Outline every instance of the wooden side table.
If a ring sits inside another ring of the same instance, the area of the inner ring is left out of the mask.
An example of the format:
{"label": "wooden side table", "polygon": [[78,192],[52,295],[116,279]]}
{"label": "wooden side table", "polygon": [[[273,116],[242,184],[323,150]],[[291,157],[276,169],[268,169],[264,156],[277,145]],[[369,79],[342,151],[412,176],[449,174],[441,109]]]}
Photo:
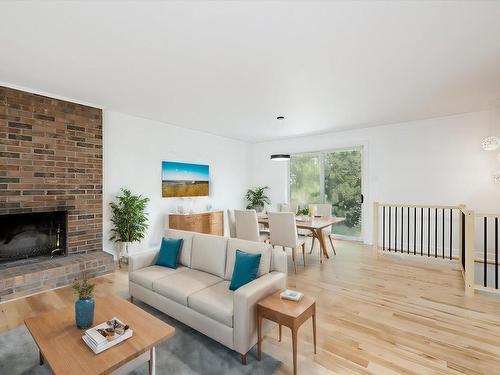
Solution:
{"label": "wooden side table", "polygon": [[275,322],[279,324],[279,341],[281,341],[281,327],[283,325],[291,329],[292,335],[293,357],[293,373],[297,375],[297,334],[300,326],[312,316],[313,326],[313,334],[314,352],[316,355],[316,310],[315,299],[309,296],[304,295],[300,302],[295,302],[279,298],[281,292],[277,292],[257,302],[257,311],[258,347],[257,358],[260,362],[261,357],[262,335],[262,322],[264,318]]}

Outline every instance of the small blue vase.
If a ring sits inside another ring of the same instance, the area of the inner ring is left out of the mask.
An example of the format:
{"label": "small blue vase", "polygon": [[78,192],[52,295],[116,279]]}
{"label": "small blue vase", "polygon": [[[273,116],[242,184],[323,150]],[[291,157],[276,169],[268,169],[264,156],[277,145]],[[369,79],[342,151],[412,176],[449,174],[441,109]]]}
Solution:
{"label": "small blue vase", "polygon": [[76,324],[79,329],[87,329],[93,324],[94,314],[95,300],[92,298],[86,298],[84,299],[78,299],[75,303],[75,316]]}

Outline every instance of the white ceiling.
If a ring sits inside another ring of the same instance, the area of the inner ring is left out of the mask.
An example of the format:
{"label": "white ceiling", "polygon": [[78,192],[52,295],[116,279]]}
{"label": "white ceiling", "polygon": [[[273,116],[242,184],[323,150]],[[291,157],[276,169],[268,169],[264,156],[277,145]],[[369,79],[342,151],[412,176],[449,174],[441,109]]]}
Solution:
{"label": "white ceiling", "polygon": [[[351,128],[393,123],[483,109],[500,96],[500,2],[311,2],[85,2],[1,2],[0,7],[0,81],[99,105],[105,108],[250,142]],[[285,121],[276,121],[277,114],[286,116]]]}

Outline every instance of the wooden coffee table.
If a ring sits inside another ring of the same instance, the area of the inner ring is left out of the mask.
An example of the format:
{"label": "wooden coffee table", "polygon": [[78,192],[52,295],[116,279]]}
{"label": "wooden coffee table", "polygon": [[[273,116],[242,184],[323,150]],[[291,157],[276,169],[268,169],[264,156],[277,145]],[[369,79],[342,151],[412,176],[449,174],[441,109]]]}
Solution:
{"label": "wooden coffee table", "polygon": [[40,351],[40,365],[45,361],[54,374],[70,374],[74,375],[85,374],[108,374],[120,369],[134,361],[144,362],[149,360],[149,374],[154,373],[154,347],[174,335],[175,329],[162,321],[124,299],[110,296],[110,297],[96,299],[93,326],[116,317],[129,325],[134,332],[132,337],[99,354],[95,354],[82,340],[85,331],[77,328],[75,322],[75,308],[73,304],[25,320],[25,324],[30,332]]}
{"label": "wooden coffee table", "polygon": [[315,299],[309,296],[304,295],[302,299],[298,302],[291,301],[279,298],[281,292],[277,292],[257,302],[257,309],[258,349],[257,358],[260,362],[261,357],[262,335],[262,322],[264,318],[275,322],[279,324],[279,341],[281,341],[281,331],[282,325],[290,328],[292,333],[293,359],[293,373],[297,375],[297,335],[299,327],[312,316],[313,328],[313,334],[314,352],[316,355],[316,310]]}

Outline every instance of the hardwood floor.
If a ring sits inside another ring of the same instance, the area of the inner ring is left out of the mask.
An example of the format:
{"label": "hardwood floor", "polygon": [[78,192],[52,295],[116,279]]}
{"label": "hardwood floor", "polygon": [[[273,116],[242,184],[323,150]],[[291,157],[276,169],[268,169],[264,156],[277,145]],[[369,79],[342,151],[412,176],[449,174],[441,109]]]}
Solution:
{"label": "hardwood floor", "polygon": [[[464,297],[462,275],[456,265],[447,261],[432,263],[398,258],[393,256],[372,257],[371,248],[352,242],[336,241],[337,255],[320,265],[317,246],[305,269],[298,262],[298,274],[289,273],[289,287],[300,290],[316,298],[318,311],[317,334],[318,354],[313,354],[311,321],[307,322],[299,330],[299,373],[306,374],[340,373],[347,374],[500,374],[500,299],[486,296]],[[74,301],[70,288],[63,288],[0,304],[0,331],[12,329],[22,324],[25,318]],[[284,327],[282,342],[278,342],[278,329],[271,332],[264,340],[262,350],[281,360],[284,364],[278,373],[287,374],[292,372],[292,349],[290,331]],[[127,273],[122,271],[95,279],[97,297],[112,294],[128,298]],[[257,360],[251,355],[249,361]]]}

